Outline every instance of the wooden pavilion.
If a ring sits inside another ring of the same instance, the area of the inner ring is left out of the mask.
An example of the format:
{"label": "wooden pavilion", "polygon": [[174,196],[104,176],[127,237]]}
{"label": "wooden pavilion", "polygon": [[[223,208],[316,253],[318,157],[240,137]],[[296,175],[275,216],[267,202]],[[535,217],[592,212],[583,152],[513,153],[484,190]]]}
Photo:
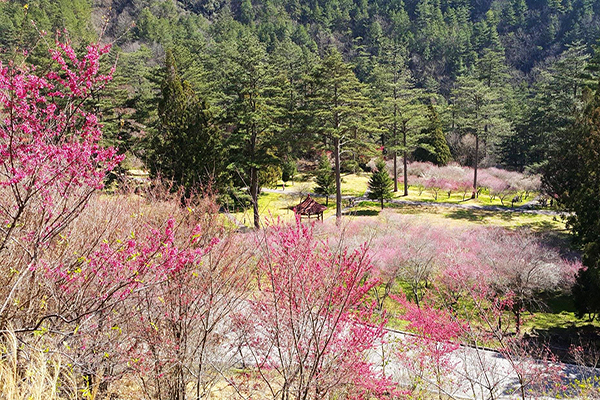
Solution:
{"label": "wooden pavilion", "polygon": [[303,216],[308,216],[309,219],[314,215],[323,222],[323,214],[327,207],[317,202],[311,198],[310,193],[301,203],[293,208],[294,212],[302,217]]}

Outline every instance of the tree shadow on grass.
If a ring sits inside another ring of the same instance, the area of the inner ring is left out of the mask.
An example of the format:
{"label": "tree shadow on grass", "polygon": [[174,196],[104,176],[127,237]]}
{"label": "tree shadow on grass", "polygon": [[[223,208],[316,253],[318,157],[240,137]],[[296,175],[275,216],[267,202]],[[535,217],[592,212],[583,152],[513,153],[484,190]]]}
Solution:
{"label": "tree shadow on grass", "polygon": [[[597,368],[600,364],[600,328],[591,324],[587,324],[582,326],[568,325],[557,327],[550,327],[543,329],[535,329],[524,339],[532,346],[538,348],[548,348],[560,361],[568,363],[584,364],[589,367]],[[574,355],[572,351],[573,347],[581,347],[583,354],[583,359],[574,359]]]}
{"label": "tree shadow on grass", "polygon": [[492,219],[505,221],[508,225],[520,228],[529,229],[534,232],[555,232],[561,229],[552,221],[545,219],[538,218],[539,216],[531,214],[525,214],[509,212],[495,211],[472,209],[456,209],[444,214],[446,218],[458,220],[465,220],[473,222],[492,222]]}
{"label": "tree shadow on grass", "polygon": [[551,231],[556,230],[556,226],[552,223],[548,221],[535,221],[535,222],[520,224],[521,227],[530,229],[533,231],[537,231],[541,232],[546,231]]}
{"label": "tree shadow on grass", "polygon": [[[559,292],[542,294],[541,301],[543,314],[538,314],[531,331],[525,335],[526,341],[536,348],[548,347],[562,362],[581,364],[594,367],[600,366],[600,326],[586,317],[580,319],[576,315],[576,308],[571,295]],[[574,354],[572,348],[581,346],[582,354],[579,360],[573,358]]]}
{"label": "tree shadow on grass", "polygon": [[446,218],[467,220],[475,222],[478,221],[483,221],[486,216],[485,213],[478,210],[467,210],[462,209],[458,210],[454,210],[446,214]]}
{"label": "tree shadow on grass", "polygon": [[344,215],[361,216],[378,216],[380,212],[381,211],[375,210],[357,210],[355,211],[351,211],[344,213]]}

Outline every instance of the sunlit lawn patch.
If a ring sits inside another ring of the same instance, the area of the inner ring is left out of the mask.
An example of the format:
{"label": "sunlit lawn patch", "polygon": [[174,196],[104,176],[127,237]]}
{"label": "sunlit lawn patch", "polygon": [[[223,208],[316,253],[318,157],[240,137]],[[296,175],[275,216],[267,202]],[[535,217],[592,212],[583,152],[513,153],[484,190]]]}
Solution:
{"label": "sunlit lawn patch", "polygon": [[[410,205],[387,203],[385,208],[392,209],[398,213],[405,214],[418,215],[427,220],[427,223],[434,223],[446,225],[458,225],[471,224],[496,226],[508,228],[528,228],[538,232],[554,231],[565,232],[565,225],[559,216],[529,213],[480,210],[447,207]],[[362,216],[375,215],[375,212],[380,210],[379,204],[371,201],[363,201],[346,213],[350,216]]]}
{"label": "sunlit lawn patch", "polygon": [[403,187],[400,186],[398,192],[394,193],[394,198],[401,200],[428,202],[439,202],[457,204],[469,204],[486,205],[510,207],[514,205],[515,207],[523,205],[534,200],[538,193],[530,193],[526,199],[524,196],[519,196],[519,200],[513,204],[512,201],[517,196],[516,192],[506,197],[502,200],[497,196],[490,196],[489,191],[483,189],[476,199],[471,199],[471,192],[464,193],[461,191],[452,191],[448,197],[448,191],[440,190],[437,194],[437,199],[434,191],[427,189],[420,189],[415,186],[409,186],[408,196],[403,196]]}

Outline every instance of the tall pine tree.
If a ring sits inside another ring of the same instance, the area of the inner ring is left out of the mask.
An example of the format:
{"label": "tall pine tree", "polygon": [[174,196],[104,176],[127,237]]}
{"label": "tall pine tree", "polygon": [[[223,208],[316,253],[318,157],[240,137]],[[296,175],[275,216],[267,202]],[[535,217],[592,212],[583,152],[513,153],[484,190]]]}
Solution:
{"label": "tall pine tree", "polygon": [[259,171],[273,165],[278,165],[277,150],[278,136],[281,130],[280,121],[282,112],[280,91],[265,48],[253,34],[245,33],[233,43],[223,43],[231,47],[222,67],[225,74],[223,91],[226,98],[221,105],[224,111],[224,121],[231,132],[227,143],[230,156],[230,170],[237,176],[242,178],[240,183],[248,188],[253,208],[253,220],[255,228],[259,228],[260,224],[258,201],[260,188]]}
{"label": "tall pine tree", "polygon": [[373,95],[379,107],[380,113],[380,123],[383,127],[382,146],[391,152],[394,163],[393,172],[394,192],[398,191],[397,161],[398,155],[402,154],[404,177],[404,196],[408,195],[408,156],[415,149],[420,138],[420,134],[425,122],[423,117],[426,109],[422,101],[425,96],[423,91],[415,88],[412,75],[406,64],[403,47],[397,43],[388,43],[384,48],[382,57],[373,70],[372,78],[373,84]]}
{"label": "tall pine tree", "polygon": [[567,221],[584,253],[583,262],[586,268],[579,271],[576,284],[573,291],[576,306],[581,316],[588,314],[592,319],[600,314],[600,167],[600,90],[593,96],[589,90],[585,90],[581,100],[585,105],[583,112],[576,114],[574,123],[567,128],[557,132],[556,145],[549,150],[547,163],[543,167],[543,183],[547,192],[556,196],[559,204],[564,210],[569,212]]}
{"label": "tall pine tree", "polygon": [[452,104],[456,126],[466,134],[472,134],[475,138],[475,154],[473,164],[474,171],[473,182],[473,197],[477,195],[478,185],[478,170],[480,159],[480,148],[481,142],[488,145],[494,141],[497,136],[511,129],[510,122],[504,118],[504,108],[499,91],[488,86],[471,74],[461,75],[457,80],[457,85],[453,92],[454,103]]}
{"label": "tall pine tree", "polygon": [[184,186],[188,190],[198,189],[198,185],[207,185],[211,183],[221,184],[223,180],[223,163],[224,155],[222,138],[219,131],[215,126],[212,113],[207,103],[198,98],[189,84],[180,77],[175,60],[171,51],[167,51],[165,63],[164,78],[161,88],[161,96],[158,106],[158,120],[154,134],[150,135],[147,156],[147,163],[153,176],[160,175],[165,178],[174,180],[176,184]]}
{"label": "tall pine tree", "polygon": [[372,129],[372,120],[373,110],[367,98],[364,94],[365,88],[357,79],[350,66],[344,62],[340,53],[335,49],[330,49],[325,57],[312,75],[310,92],[308,99],[307,115],[311,122],[310,128],[319,135],[327,146],[332,148],[336,186],[336,216],[338,223],[342,215],[341,198],[341,161],[342,149],[365,147],[367,133]]}

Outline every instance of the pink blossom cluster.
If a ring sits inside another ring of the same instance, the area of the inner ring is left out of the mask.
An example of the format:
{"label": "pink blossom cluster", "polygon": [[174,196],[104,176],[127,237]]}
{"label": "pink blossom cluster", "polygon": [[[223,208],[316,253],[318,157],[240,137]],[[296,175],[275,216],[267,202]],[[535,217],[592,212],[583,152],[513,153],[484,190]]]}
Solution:
{"label": "pink blossom cluster", "polygon": [[[375,270],[382,282],[372,293],[381,308],[385,309],[394,303],[394,313],[388,313],[389,317],[404,321],[403,329],[413,333],[399,337],[395,356],[415,388],[412,395],[418,394],[418,389],[451,391],[462,383],[451,379],[456,368],[465,368],[463,382],[471,379],[491,396],[496,396],[494,365],[476,357],[482,363],[471,365],[472,361],[460,361],[464,355],[478,350],[460,350],[462,345],[475,347],[486,346],[498,349],[510,365],[510,370],[519,378],[519,389],[531,393],[545,393],[550,389],[546,382],[561,379],[563,371],[551,353],[537,351],[529,347],[519,334],[528,312],[543,308],[541,293],[569,290],[578,271],[583,265],[572,255],[560,253],[540,236],[525,230],[508,230],[499,228],[438,226],[420,218],[383,212],[379,221],[356,220],[343,227],[344,243],[369,242]],[[489,383],[489,388],[480,382],[482,378]]]}
{"label": "pink blossom cluster", "polygon": [[47,241],[68,224],[80,211],[93,191],[102,188],[105,177],[121,160],[114,148],[103,148],[100,143],[102,135],[101,126],[89,103],[93,95],[112,79],[112,70],[106,74],[100,73],[100,58],[109,51],[110,46],[89,45],[84,57],[78,58],[70,44],[57,41],[55,47],[49,50],[55,67],[42,75],[32,66],[0,63],[0,219],[3,225],[8,227],[3,239],[5,244],[9,237],[13,237],[20,220],[30,213],[39,219],[34,230],[21,229],[18,238],[38,245]]}
{"label": "pink blossom cluster", "polygon": [[[379,294],[381,302],[394,291],[399,279],[411,290],[407,294],[417,305],[433,289],[442,289],[458,301],[465,286],[484,294],[488,299],[512,297],[514,302],[511,310],[517,320],[525,309],[529,309],[539,303],[539,294],[545,291],[568,290],[573,283],[577,272],[583,266],[575,256],[561,254],[540,236],[526,230],[509,230],[500,228],[474,227],[469,228],[440,226],[426,223],[417,217],[403,216],[388,212],[382,214],[383,221],[368,222],[358,221],[349,224],[344,231],[346,244],[369,241],[374,267],[385,284]],[[521,321],[515,321],[519,326]]]}
{"label": "pink blossom cluster", "polygon": [[294,398],[304,398],[307,394],[326,391],[328,387],[342,388],[349,398],[366,399],[373,397],[386,398],[393,392],[393,385],[364,358],[365,351],[374,348],[382,338],[385,320],[377,316],[374,305],[368,300],[368,294],[379,282],[371,276],[371,266],[366,247],[360,246],[354,250],[339,249],[333,252],[327,244],[315,238],[312,227],[299,223],[294,226],[277,225],[270,228],[261,244],[265,248],[258,266],[261,274],[258,291],[252,303],[252,324],[248,324],[246,340],[253,344],[252,350],[260,365],[277,373],[278,377],[272,380],[283,384],[282,390]]}
{"label": "pink blossom cluster", "polygon": [[[440,193],[445,193],[449,196],[453,193],[462,193],[464,198],[473,191],[473,168],[463,167],[455,163],[440,167],[430,163],[414,162],[408,165],[408,183],[421,191],[425,189],[431,191],[436,201]],[[539,191],[541,183],[539,176],[510,171],[492,167],[478,170],[478,186],[487,189],[492,197],[499,197],[503,203],[506,196],[519,193],[527,197],[533,192]]]}

